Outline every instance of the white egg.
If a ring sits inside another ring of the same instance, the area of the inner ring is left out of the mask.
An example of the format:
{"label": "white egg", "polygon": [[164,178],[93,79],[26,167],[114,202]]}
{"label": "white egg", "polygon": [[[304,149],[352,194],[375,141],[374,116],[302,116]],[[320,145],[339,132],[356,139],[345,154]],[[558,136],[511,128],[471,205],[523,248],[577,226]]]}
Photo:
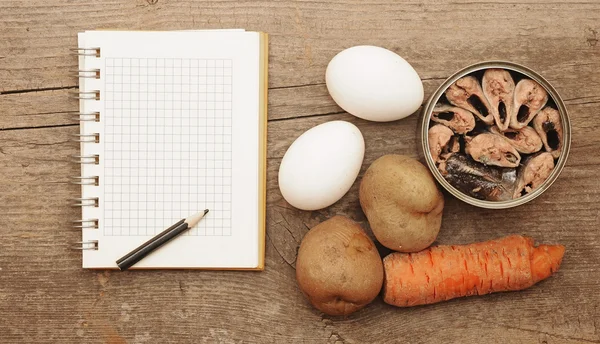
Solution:
{"label": "white egg", "polygon": [[286,201],[291,205],[301,210],[315,210],[327,207],[335,203],[345,195],[353,184],[357,177],[361,167],[364,155],[364,139],[359,129],[353,124],[343,121],[331,121],[316,126],[310,129],[297,138],[287,150],[280,165],[278,178],[281,192]]}
{"label": "white egg", "polygon": [[392,51],[377,46],[356,46],[344,50],[337,54],[329,63],[326,72],[326,84],[330,94],[334,100],[341,108],[357,117],[367,120],[381,122],[397,120],[408,116],[417,111],[423,101],[424,95],[423,84],[418,74],[408,62]]}

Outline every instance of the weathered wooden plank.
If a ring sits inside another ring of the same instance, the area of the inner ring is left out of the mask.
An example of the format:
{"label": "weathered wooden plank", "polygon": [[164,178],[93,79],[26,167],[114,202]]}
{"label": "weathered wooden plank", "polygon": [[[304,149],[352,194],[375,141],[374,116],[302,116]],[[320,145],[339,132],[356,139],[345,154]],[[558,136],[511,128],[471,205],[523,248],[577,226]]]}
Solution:
{"label": "weathered wooden plank", "polygon": [[[77,90],[72,88],[5,94],[0,96],[0,130],[5,129],[25,128],[75,124],[72,113],[78,111],[78,101],[68,96],[70,92]],[[269,91],[269,120],[280,120],[310,116],[315,116],[344,113],[331,98],[324,83],[312,85],[303,85],[291,87],[272,87]],[[556,71],[551,74],[554,84],[563,95],[567,106],[571,113],[572,117],[580,116],[579,109],[587,109],[595,112],[600,104],[600,97],[596,96],[600,91],[600,80],[587,83],[581,88],[582,82],[569,74],[561,71]],[[455,70],[446,70],[442,77],[423,80],[426,98],[430,96],[446,77],[449,77]],[[595,66],[591,65],[576,73],[583,75],[594,74]],[[587,126],[583,126],[582,130],[586,130]]]}
{"label": "weathered wooden plank", "polygon": [[[600,76],[597,72],[600,62],[600,50],[597,44],[595,22],[583,14],[577,23],[556,20],[546,28],[547,19],[532,21],[518,11],[537,4],[514,4],[508,7],[492,3],[452,4],[452,22],[461,22],[460,27],[443,21],[427,25],[450,4],[393,6],[384,2],[369,6],[365,15],[358,17],[360,6],[352,3],[328,3],[317,6],[309,2],[298,3],[293,6],[282,3],[269,3],[269,15],[253,2],[236,3],[232,10],[229,1],[190,3],[158,2],[152,5],[142,1],[135,3],[74,3],[64,4],[32,1],[25,7],[13,2],[2,2],[0,14],[0,29],[5,33],[0,39],[0,57],[0,91],[54,87],[73,87],[78,81],[68,75],[68,70],[75,68],[75,58],[66,54],[74,46],[76,31],[87,28],[100,27],[167,29],[181,29],[190,24],[184,20],[163,22],[163,16],[196,17],[196,11],[203,14],[196,24],[205,27],[228,27],[247,23],[272,34],[270,77],[271,83],[269,115],[271,119],[295,117],[340,112],[339,108],[328,95],[324,83],[325,68],[331,57],[344,48],[356,44],[376,44],[390,48],[405,57],[421,75],[428,95],[452,72],[471,63],[491,59],[506,59],[532,66],[553,82],[564,97],[579,102],[599,102]],[[66,124],[69,120],[63,111],[76,111],[76,102],[59,92],[54,95],[43,92],[22,96],[11,94],[0,97],[0,128],[9,128]],[[577,11],[593,9],[596,4],[591,2],[572,6],[557,3],[540,9],[540,18],[554,18],[555,12],[570,13],[577,19]],[[374,36],[348,35],[352,23],[365,29],[390,20],[394,25]],[[291,53],[299,39],[304,42],[300,46],[310,53],[310,64],[305,63],[306,56],[299,57]],[[341,10],[351,16],[345,21],[328,15],[328,6],[335,10]],[[368,18],[377,9],[387,10],[376,22]],[[418,45],[414,44],[417,27],[424,31]],[[54,18],[59,11],[64,12],[65,18]],[[491,25],[499,26],[492,31],[482,29]],[[58,56],[48,55],[49,51],[63,52]],[[405,21],[418,26],[407,29]],[[216,16],[222,17],[220,22],[210,21]],[[116,17],[105,16],[112,11]],[[414,17],[423,19],[415,24]],[[45,30],[52,23],[53,30]],[[29,111],[39,106],[39,111]],[[58,111],[51,116],[47,112]],[[129,27],[133,23],[139,27]]]}
{"label": "weathered wooden plank", "polygon": [[[5,1],[0,4],[0,91],[72,86],[76,82],[67,72],[76,66],[76,59],[68,54],[68,49],[76,46],[76,32],[86,29],[104,28],[121,29],[185,29],[242,27],[249,30],[263,30],[271,33],[270,85],[278,87],[321,83],[326,64],[341,49],[358,44],[375,44],[390,48],[409,60],[424,78],[439,77],[470,63],[491,59],[508,59],[535,67],[541,72],[552,75],[553,71],[575,72],[587,66],[598,67],[600,52],[597,15],[600,5],[595,1],[580,1],[574,4],[558,2],[545,6],[538,2],[527,1],[504,4],[500,2],[440,2],[431,0],[417,3],[399,3],[392,1],[377,1],[367,4],[346,0],[333,2],[241,1],[220,0],[216,1],[124,1],[84,2],[35,0],[26,2]],[[570,73],[582,82],[598,79],[597,73],[584,74]]]}
{"label": "weathered wooden plank", "polygon": [[[346,214],[368,227],[357,201],[357,183],[341,201],[323,211],[305,212],[293,209],[282,200],[276,184],[279,161],[287,146],[301,131],[327,120],[348,120],[359,126],[368,143],[363,172],[374,159],[386,153],[414,154],[417,150],[415,135],[417,117],[386,124],[362,121],[347,114],[271,122],[269,140],[267,271],[260,273],[197,272],[158,271],[123,273],[81,271],[79,254],[68,250],[68,243],[78,239],[78,233],[68,228],[70,220],[77,217],[76,211],[67,206],[67,198],[77,196],[77,188],[66,183],[68,175],[78,174],[78,169],[61,158],[76,152],[77,147],[66,140],[76,127],[6,131],[0,134],[2,144],[0,190],[0,233],[3,238],[0,249],[0,312],[8,315],[0,323],[6,341],[37,341],[133,342],[145,339],[152,342],[179,341],[235,342],[250,339],[257,342],[361,342],[368,341],[393,342],[397,340],[431,343],[447,340],[478,344],[482,339],[512,338],[514,342],[582,343],[599,340],[594,324],[598,319],[598,281],[600,277],[600,245],[597,232],[600,189],[593,177],[600,162],[594,152],[598,135],[590,135],[574,148],[571,165],[549,192],[531,204],[509,211],[480,211],[448,197],[443,227],[438,243],[464,243],[517,232],[532,235],[541,241],[565,243],[568,252],[559,275],[527,291],[453,301],[428,307],[398,310],[379,301],[346,319],[323,317],[308,305],[296,286],[293,268],[296,248],[307,229],[334,214]],[[590,129],[597,134],[598,126]]]}
{"label": "weathered wooden plank", "polygon": [[19,93],[0,95],[0,130],[4,129],[27,128],[59,125],[78,124],[74,119],[71,112],[76,112],[78,107],[77,100],[70,98],[68,92],[74,90],[64,89],[55,90]]}
{"label": "weathered wooden plank", "polygon": [[[7,129],[28,128],[77,124],[71,113],[78,111],[78,102],[68,96],[72,89],[41,91],[0,95],[0,130]],[[268,114],[269,120],[283,120],[311,116],[335,115],[345,113],[331,98],[324,84],[293,87],[273,88],[269,90],[269,101]],[[600,94],[600,83],[587,85],[582,89],[579,82],[570,78],[567,74],[561,74],[562,79],[555,81],[558,88],[570,97],[564,97],[567,107],[573,118],[581,116],[580,111],[596,111],[600,105],[600,96],[576,96],[576,90],[583,91],[591,90]],[[443,78],[427,79],[423,81],[426,98],[431,95],[442,82],[444,78],[450,76],[453,71],[449,71]],[[587,125],[576,129],[576,131],[587,131]],[[585,73],[594,73],[591,69]],[[420,108],[415,115],[420,115]]]}

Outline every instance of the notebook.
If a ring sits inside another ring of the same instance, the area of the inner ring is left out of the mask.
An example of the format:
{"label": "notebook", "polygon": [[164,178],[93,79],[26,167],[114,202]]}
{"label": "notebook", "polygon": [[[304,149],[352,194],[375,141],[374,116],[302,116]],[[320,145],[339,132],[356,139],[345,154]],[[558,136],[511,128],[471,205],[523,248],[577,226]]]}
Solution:
{"label": "notebook", "polygon": [[82,268],[115,269],[119,258],[178,221],[205,209],[210,210],[200,224],[168,243],[139,262],[131,269],[235,269],[262,270],[264,266],[266,166],[266,118],[268,61],[268,37],[265,33],[240,30],[174,31],[99,31],[79,32],[77,52],[79,56],[79,108],[80,132],[77,136],[81,152],[75,159],[81,166],[81,175],[73,180],[81,186],[81,194],[73,204],[82,208],[82,218],[74,222],[81,230]]}

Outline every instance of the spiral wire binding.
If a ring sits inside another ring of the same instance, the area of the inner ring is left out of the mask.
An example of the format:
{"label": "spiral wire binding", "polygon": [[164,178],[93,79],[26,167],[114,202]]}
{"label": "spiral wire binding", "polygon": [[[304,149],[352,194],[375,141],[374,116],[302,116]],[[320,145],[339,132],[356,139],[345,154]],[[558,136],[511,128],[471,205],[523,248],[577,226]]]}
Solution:
{"label": "spiral wire binding", "polygon": [[93,134],[72,134],[70,135],[77,139],[73,139],[72,141],[86,143],[99,143],[100,141],[100,135],[99,133],[95,133]]}
{"label": "spiral wire binding", "polygon": [[73,198],[72,201],[73,201],[72,206],[75,207],[99,207],[99,198],[95,197],[89,197],[87,198]]}
{"label": "spiral wire binding", "polygon": [[[72,249],[79,250],[98,250],[98,240],[91,240],[87,241],[83,241],[75,242],[75,244],[79,244],[82,246],[75,246],[71,247]],[[91,246],[88,245],[93,245]]]}
{"label": "spiral wire binding", "polygon": [[[80,90],[75,92],[70,92],[70,97],[82,101],[99,101],[101,96],[99,90],[85,91]],[[72,141],[82,144],[96,144],[100,143],[100,133],[79,133],[73,135]],[[75,155],[71,156],[71,161],[77,164],[96,165],[100,165],[100,158],[98,154],[90,154],[88,155]],[[78,78],[93,79],[100,79],[101,75],[101,69],[77,69],[70,71],[71,75]],[[73,221],[72,227],[80,230],[89,229],[99,229],[99,218],[88,218]],[[71,113],[73,119],[82,122],[100,122],[100,113],[96,111],[87,113],[77,111]],[[100,181],[98,176],[75,176],[71,178],[70,183],[85,186],[99,186]],[[73,198],[71,206],[76,207],[99,207],[99,197]],[[75,48],[71,50],[72,54],[79,56],[100,57],[100,48]],[[98,250],[98,240],[77,241],[71,249],[82,250]]]}
{"label": "spiral wire binding", "polygon": [[74,48],[70,49],[71,53],[75,55],[82,56],[91,56],[100,57],[100,53],[101,49],[98,47],[94,48]]}
{"label": "spiral wire binding", "polygon": [[90,164],[99,165],[100,160],[99,155],[95,154],[96,155],[75,155],[70,158],[72,158],[72,162],[76,164]]}
{"label": "spiral wire binding", "polygon": [[84,70],[79,69],[79,70],[71,70],[72,76],[80,78],[87,78],[100,79],[100,69]]}
{"label": "spiral wire binding", "polygon": [[100,120],[100,114],[99,112],[85,113],[78,112],[75,112],[71,113],[74,119],[81,122],[99,122]]}
{"label": "spiral wire binding", "polygon": [[71,177],[72,181],[71,182],[72,184],[85,185],[90,185],[99,186],[99,177],[97,176],[90,177],[78,176],[74,176],[76,177]]}
{"label": "spiral wire binding", "polygon": [[80,229],[87,228],[91,228],[98,229],[98,225],[99,221],[98,219],[84,219],[80,220],[77,220],[73,221],[73,228],[82,228]]}
{"label": "spiral wire binding", "polygon": [[96,90],[92,91],[81,91],[69,92],[71,98],[83,100],[100,100],[100,92],[99,90]]}

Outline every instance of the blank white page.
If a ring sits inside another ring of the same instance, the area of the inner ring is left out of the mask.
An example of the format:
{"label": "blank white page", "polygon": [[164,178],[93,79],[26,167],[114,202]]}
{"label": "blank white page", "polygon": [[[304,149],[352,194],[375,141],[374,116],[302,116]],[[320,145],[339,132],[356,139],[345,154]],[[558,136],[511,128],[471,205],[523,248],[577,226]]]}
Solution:
{"label": "blank white page", "polygon": [[100,165],[81,165],[84,175],[99,175],[99,186],[83,186],[84,197],[95,195],[99,198],[99,208],[84,207],[83,218],[99,218],[99,228],[84,230],[83,240],[98,240],[98,250],[84,251],[83,266],[89,268],[115,268],[117,259],[181,219],[205,209],[210,210],[200,224],[143,259],[134,268],[256,268],[259,261],[259,155],[260,38],[258,33],[233,31],[126,32],[120,31],[89,31],[80,35],[80,46],[101,48],[101,57],[85,57],[85,69],[100,69],[100,79],[83,79],[85,90],[100,90],[100,101],[81,101],[85,112],[99,111],[101,122],[82,122],[82,133],[100,133],[99,144],[82,144],[83,155],[100,154]]}

